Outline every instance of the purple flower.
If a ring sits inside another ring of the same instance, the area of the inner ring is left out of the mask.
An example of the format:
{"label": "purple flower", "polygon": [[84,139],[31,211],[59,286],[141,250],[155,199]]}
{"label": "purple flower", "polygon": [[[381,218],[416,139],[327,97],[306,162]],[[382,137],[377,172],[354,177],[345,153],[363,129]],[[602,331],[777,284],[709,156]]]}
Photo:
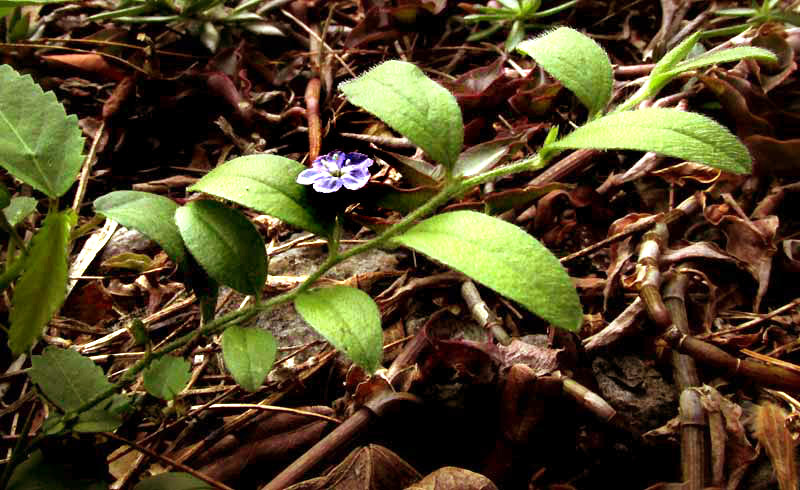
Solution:
{"label": "purple flower", "polygon": [[365,186],[371,175],[367,169],[374,161],[362,154],[355,152],[346,153],[337,150],[318,157],[313,162],[311,168],[304,170],[298,175],[296,182],[303,185],[313,184],[313,190],[322,193],[331,193],[339,190],[342,186],[350,190],[355,190]]}

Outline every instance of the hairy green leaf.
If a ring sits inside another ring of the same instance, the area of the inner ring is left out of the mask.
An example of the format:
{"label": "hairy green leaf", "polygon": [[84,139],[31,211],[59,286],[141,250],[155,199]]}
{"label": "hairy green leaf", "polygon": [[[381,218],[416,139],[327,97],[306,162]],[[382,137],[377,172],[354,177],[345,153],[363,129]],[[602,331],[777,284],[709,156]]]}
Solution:
{"label": "hairy green leaf", "polygon": [[303,319],[337,348],[343,351],[350,359],[370,373],[375,372],[380,366],[382,358],[382,333],[380,313],[376,304],[367,294],[358,289],[345,286],[334,286],[332,287],[313,289],[300,294],[295,300],[296,309]]}
{"label": "hairy green leaf", "polygon": [[146,479],[137,484],[133,490],[205,490],[214,489],[210,485],[187,473],[175,472],[167,472]]}
{"label": "hairy green leaf", "polygon": [[25,352],[30,348],[42,333],[44,328],[65,300],[67,283],[67,247],[71,230],[77,220],[75,213],[70,210],[50,214],[45,218],[42,227],[33,238],[29,253],[25,259],[24,270],[17,283],[12,301],[10,320],[9,346],[15,355]]}
{"label": "hairy green leaf", "polygon": [[429,78],[417,67],[410,63],[391,59],[381,64],[359,77],[339,85],[340,89],[351,103],[373,114],[421,148],[436,162],[450,169],[455,165],[463,143],[463,125],[461,112],[454,96],[446,89]]}
{"label": "hairy green leaf", "polygon": [[160,245],[163,249],[176,263],[183,265],[186,259],[186,251],[179,231],[174,221],[174,215],[179,206],[173,201],[165,197],[145,192],[133,191],[114,191],[95,200],[94,206],[97,213],[112,219],[129,228],[135,229],[147,236]]}
{"label": "hairy green leaf", "polygon": [[156,360],[144,371],[143,378],[143,384],[148,393],[158,398],[170,400],[182,391],[187,384],[191,376],[190,370],[191,366],[185,359],[171,356],[165,356]]}
{"label": "hairy green leaf", "polygon": [[530,56],[549,73],[574,93],[577,97],[589,110],[590,119],[603,111],[611,98],[613,85],[613,73],[611,64],[607,54],[594,40],[569,27],[560,27],[539,37],[521,42],[516,49]]}
{"label": "hairy green leaf", "polygon": [[15,177],[53,198],[59,197],[67,191],[74,181],[83,161],[82,151],[84,142],[75,115],[67,116],[63,107],[52,92],[45,92],[27,75],[22,77],[8,65],[0,65],[0,165]]}
{"label": "hairy green leaf", "polygon": [[275,155],[249,155],[234,159],[214,169],[194,184],[188,190],[204,192],[239,204],[278,218],[294,226],[304,229],[321,236],[329,236],[332,229],[332,223],[320,217],[309,200],[310,188],[296,183],[297,175],[306,168],[295,161]]}
{"label": "hairy green leaf", "polygon": [[[75,351],[50,346],[45,349],[42,355],[32,356],[32,366],[29,374],[32,380],[39,388],[44,396],[64,412],[76,410],[96,396],[109,390],[112,386],[98,365]],[[115,430],[122,422],[117,410],[128,401],[121,394],[116,396],[81,414],[74,428],[78,432],[95,432]]]}
{"label": "hairy green leaf", "polygon": [[241,387],[250,392],[254,392],[258,390],[273,365],[277,352],[277,344],[272,334],[265,330],[258,328],[246,328],[233,326],[226,329],[222,337],[222,350],[225,364],[231,373],[234,379]]}
{"label": "hairy green leaf", "polygon": [[740,46],[715,52],[709,52],[688,60],[683,61],[675,66],[675,68],[669,72],[674,76],[683,72],[711,65],[741,60],[747,58],[755,59],[761,61],[766,61],[777,62],[777,56],[767,49],[751,46]]}
{"label": "hairy green leaf", "polygon": [[8,206],[2,210],[9,224],[13,227],[20,223],[32,213],[35,211],[37,204],[37,200],[31,197],[22,196],[12,198]]}
{"label": "hairy green leaf", "polygon": [[545,147],[542,152],[551,156],[553,151],[584,148],[605,150],[614,149],[649,151],[700,163],[731,172],[740,173],[748,173],[751,169],[751,158],[745,146],[723,126],[708,117],[699,114],[672,109],[658,108],[649,108],[638,110],[613,113],[578,128],[563,138]]}
{"label": "hairy green leaf", "polygon": [[211,278],[244,294],[255,295],[260,293],[266,281],[267,269],[267,258],[263,240],[254,226],[242,213],[215,201],[205,200],[191,202],[178,209],[175,214],[175,220],[185,244],[194,257]]}
{"label": "hairy green leaf", "polygon": [[519,303],[530,311],[556,326],[573,331],[580,327],[582,320],[582,310],[576,290],[570,278],[556,257],[532,236],[516,226],[499,219],[471,211],[456,211],[441,214],[425,220],[392,240],[398,243],[407,246],[460,271],[499,293]]}

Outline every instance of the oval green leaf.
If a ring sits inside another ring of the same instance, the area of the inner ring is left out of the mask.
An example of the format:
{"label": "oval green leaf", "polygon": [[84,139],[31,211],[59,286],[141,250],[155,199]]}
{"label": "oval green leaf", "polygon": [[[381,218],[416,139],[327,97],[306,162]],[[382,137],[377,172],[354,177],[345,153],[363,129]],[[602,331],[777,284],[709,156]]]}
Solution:
{"label": "oval green leaf", "polygon": [[243,214],[215,201],[204,200],[191,202],[175,211],[175,220],[184,242],[193,256],[211,278],[240,292],[251,295],[259,295],[266,281],[267,269],[267,259],[263,240],[254,226]]}
{"label": "oval green leaf", "polygon": [[36,210],[37,200],[31,197],[22,196],[12,198],[8,206],[2,210],[8,222],[12,227],[17,225],[20,223]]}
{"label": "oval green leaf", "polygon": [[594,40],[569,27],[561,27],[541,36],[518,44],[517,50],[530,56],[544,69],[574,93],[577,97],[589,110],[589,119],[602,112],[611,99],[613,84],[613,70],[607,54]]}
{"label": "oval green leaf", "polygon": [[182,358],[170,356],[165,356],[156,360],[144,371],[143,378],[143,384],[148,393],[158,398],[166,400],[171,400],[184,389],[191,377],[190,366],[189,362]]}
{"label": "oval green leaf", "polygon": [[214,488],[199,479],[187,473],[177,472],[168,472],[159,474],[143,480],[134,487],[134,490],[210,490]]}
{"label": "oval green leaf", "polygon": [[12,301],[12,307],[10,315],[10,327],[8,344],[15,356],[27,351],[41,335],[46,325],[61,306],[66,298],[68,276],[67,271],[68,247],[70,232],[77,220],[75,213],[69,210],[62,212],[49,214],[44,220],[42,227],[33,238],[28,256],[17,260],[24,260],[24,270],[16,285]]}
{"label": "oval green leaf", "polygon": [[323,219],[315,212],[308,195],[311,191],[308,187],[296,183],[297,175],[306,168],[297,162],[283,157],[272,155],[249,155],[234,159],[214,169],[194,184],[188,190],[204,192],[239,204],[278,218],[294,226],[304,229],[321,236],[329,236],[332,228],[331,223]]}
{"label": "oval green leaf", "polygon": [[549,153],[553,150],[578,149],[598,149],[602,150],[615,149],[650,151],[699,163],[735,173],[749,173],[751,169],[751,158],[745,146],[727,129],[708,117],[695,113],[681,111],[677,109],[648,108],[639,110],[614,113],[588,123],[578,128],[563,138],[544,147],[543,153]]}
{"label": "oval green leaf", "polygon": [[176,263],[183,265],[186,258],[184,244],[179,231],[174,221],[174,216],[178,206],[175,202],[168,198],[154,194],[136,191],[114,191],[99,198],[94,201],[95,212],[116,221],[126,227],[135,229],[157,242],[163,249]]}
{"label": "oval green leaf", "polygon": [[426,152],[434,161],[443,165],[449,169],[455,165],[463,143],[463,125],[461,112],[454,96],[446,89],[429,78],[417,67],[411,63],[390,59],[357,78],[340,84],[339,88],[351,103],[375,115]]}
{"label": "oval green leaf", "polygon": [[84,141],[75,115],[68,116],[52,92],[44,92],[28,75],[22,76],[7,65],[0,65],[0,165],[12,175],[52,198],[60,197],[71,187],[82,165]]}
{"label": "oval green leaf", "polygon": [[268,331],[258,328],[245,328],[237,326],[233,326],[226,329],[222,336],[222,351],[225,364],[231,373],[234,379],[241,387],[250,392],[254,392],[258,390],[274,363],[277,352],[277,345],[275,339]]}
{"label": "oval green leaf", "polygon": [[456,211],[438,215],[421,222],[392,240],[441,262],[469,276],[500,294],[517,302],[533,313],[558,327],[572,331],[578,330],[582,321],[582,308],[572,281],[556,257],[538,241],[517,226],[487,215],[471,211]]}
{"label": "oval green leaf", "polygon": [[370,373],[375,372],[380,366],[382,358],[382,345],[383,340],[380,315],[377,305],[367,294],[358,289],[345,286],[336,286],[325,288],[313,289],[300,294],[295,300],[295,307],[304,320],[336,347],[345,353],[350,359]]}
{"label": "oval green leaf", "polygon": [[[75,410],[100,394],[105,392],[112,387],[100,368],[92,361],[73,350],[51,347],[46,348],[41,355],[32,356],[30,375],[31,379],[39,388],[44,396],[64,412]],[[81,414],[73,429],[79,432],[90,432],[113,431],[123,422],[115,407],[126,404],[126,398],[121,395],[114,395],[114,397]]]}

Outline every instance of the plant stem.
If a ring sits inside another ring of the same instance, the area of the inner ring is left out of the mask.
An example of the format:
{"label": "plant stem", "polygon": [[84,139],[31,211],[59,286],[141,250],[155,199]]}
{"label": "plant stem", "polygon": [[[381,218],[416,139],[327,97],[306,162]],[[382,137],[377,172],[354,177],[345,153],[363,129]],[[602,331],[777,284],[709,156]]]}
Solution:
{"label": "plant stem", "polygon": [[324,263],[302,283],[292,290],[259,303],[248,309],[230,312],[211,321],[192,332],[182,336],[165,345],[131,366],[125,374],[114,384],[79,407],[65,414],[62,419],[67,423],[76,419],[82,413],[94,407],[136,379],[137,375],[152,362],[200,337],[220,332],[230,326],[244,322],[261,312],[268,311],[281,304],[289,302],[308,289],[329,270],[336,265],[356,255],[380,246],[409,228],[419,219],[434,211],[438,206],[480,184],[511,174],[540,168],[545,165],[538,154],[473,177],[449,183],[435,196],[373,239],[340,253],[338,249],[341,233],[341,218],[337,219],[336,228],[328,242],[329,254]]}

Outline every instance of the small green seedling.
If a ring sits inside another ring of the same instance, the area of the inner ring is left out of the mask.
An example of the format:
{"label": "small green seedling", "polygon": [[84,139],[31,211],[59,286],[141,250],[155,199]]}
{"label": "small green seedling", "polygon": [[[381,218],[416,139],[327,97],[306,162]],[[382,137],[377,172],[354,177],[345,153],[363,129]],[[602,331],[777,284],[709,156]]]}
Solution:
{"label": "small green seedling", "polygon": [[770,22],[777,23],[782,23],[788,26],[800,26],[800,14],[795,11],[799,1],[786,2],[781,0],[762,0],[761,5],[752,0],[750,7],[723,8],[713,11],[719,18],[712,21],[712,26],[721,22],[727,22],[732,19],[744,21],[731,26],[708,30],[702,34],[704,38],[736,35],[750,28],[754,28]]}
{"label": "small green seedling", "polygon": [[535,29],[544,29],[550,26],[543,24],[539,24],[538,20],[564,11],[576,4],[578,0],[571,0],[544,10],[540,10],[542,0],[498,0],[502,7],[497,8],[491,7],[475,7],[476,13],[465,16],[464,19],[467,23],[488,22],[492,25],[475,33],[468,37],[467,41],[477,41],[487,38],[503,28],[510,28],[505,43],[505,50],[511,53],[524,38],[528,30]]}

